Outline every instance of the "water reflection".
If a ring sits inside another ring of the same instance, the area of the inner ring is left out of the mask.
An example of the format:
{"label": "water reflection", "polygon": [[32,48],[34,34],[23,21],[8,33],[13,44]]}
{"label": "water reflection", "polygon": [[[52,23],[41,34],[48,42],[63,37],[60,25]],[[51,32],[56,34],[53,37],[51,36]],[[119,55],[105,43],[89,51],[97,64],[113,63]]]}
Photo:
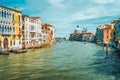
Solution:
{"label": "water reflection", "polygon": [[120,78],[120,58],[119,53],[117,53],[113,50],[108,52],[109,54],[107,56],[103,57],[105,55],[101,53],[104,51],[99,51],[93,56],[97,56],[99,58],[96,58],[92,64],[89,66],[93,66],[94,70],[95,68],[95,73],[98,74],[102,74],[110,76],[114,76],[115,80],[119,80]]}
{"label": "water reflection", "polygon": [[24,54],[11,54],[8,56],[0,56],[0,80],[116,80],[120,78],[120,70],[119,68],[120,66],[119,61],[120,63],[119,56],[113,51],[109,50],[109,54],[107,57],[105,54],[105,50],[100,46],[96,45],[92,43],[88,43],[84,45],[84,43],[80,42],[67,42],[67,43],[64,41],[60,43],[53,46],[53,47],[45,49],[38,49],[33,52],[32,50],[28,51],[28,53]]}

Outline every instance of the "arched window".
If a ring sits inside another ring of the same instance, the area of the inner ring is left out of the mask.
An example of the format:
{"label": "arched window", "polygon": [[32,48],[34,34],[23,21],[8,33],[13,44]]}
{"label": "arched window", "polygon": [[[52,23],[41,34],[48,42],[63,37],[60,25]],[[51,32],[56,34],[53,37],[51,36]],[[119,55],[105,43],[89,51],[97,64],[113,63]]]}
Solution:
{"label": "arched window", "polygon": [[4,17],[6,20],[6,10],[4,13]]}
{"label": "arched window", "polygon": [[14,14],[13,12],[12,19],[13,21],[14,19]]}
{"label": "arched window", "polygon": [[11,13],[9,13],[9,18],[11,21]]}
{"label": "arched window", "polygon": [[7,10],[7,18],[9,21],[9,12]]}
{"label": "arched window", "polygon": [[2,33],[4,33],[4,26],[2,26]]}
{"label": "arched window", "polygon": [[2,28],[0,24],[0,34],[2,32]]}
{"label": "arched window", "polygon": [[13,27],[13,32],[15,32],[15,27]]}
{"label": "arched window", "polygon": [[3,32],[7,32],[7,27],[5,25],[5,31]]}
{"label": "arched window", "polygon": [[0,19],[2,16],[2,9],[0,9]]}
{"label": "arched window", "polygon": [[21,16],[19,15],[18,14],[19,21],[20,23],[20,20]]}
{"label": "arched window", "polygon": [[10,26],[9,30],[10,34],[12,32],[12,28]]}
{"label": "arched window", "polygon": [[4,15],[3,9],[2,12],[2,19]]}
{"label": "arched window", "polygon": [[7,31],[9,34],[10,32],[10,28],[8,26]]}

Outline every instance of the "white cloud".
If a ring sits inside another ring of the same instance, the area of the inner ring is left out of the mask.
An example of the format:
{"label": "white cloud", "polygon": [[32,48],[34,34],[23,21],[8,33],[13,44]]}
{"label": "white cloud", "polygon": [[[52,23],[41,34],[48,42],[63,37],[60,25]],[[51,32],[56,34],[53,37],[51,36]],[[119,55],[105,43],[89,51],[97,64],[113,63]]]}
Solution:
{"label": "white cloud", "polygon": [[48,0],[48,1],[52,6],[57,7],[65,7],[65,5],[63,3],[64,0]]}
{"label": "white cloud", "polygon": [[98,17],[100,15],[98,13],[100,12],[94,8],[89,8],[83,11],[76,12],[71,16],[72,20],[82,20],[94,18]]}
{"label": "white cloud", "polygon": [[[70,30],[74,29],[70,27],[77,26],[72,24],[75,24],[72,22],[77,22],[81,24],[81,26],[86,26],[94,27],[94,26],[98,27],[94,24],[96,24],[95,21],[92,20],[90,22],[88,25],[86,25],[87,23],[86,19],[93,19],[96,18],[96,19],[97,24],[101,23],[103,22],[98,21],[98,19],[97,18],[107,16],[118,15],[120,14],[120,9],[119,11],[120,7],[119,4],[120,0],[69,0],[69,2],[66,0],[35,0],[36,1],[30,0],[26,0],[26,3],[28,3],[24,6],[27,6],[26,10],[28,14],[37,15],[42,17],[42,21],[45,22],[51,23],[51,24],[55,25],[57,30],[59,31],[59,29],[59,28],[62,29],[64,30],[60,32],[67,32],[64,29],[68,28],[68,27],[72,29]],[[108,19],[106,18],[104,18],[100,21],[107,22],[108,22]],[[19,9],[22,10],[24,10],[25,12],[24,8]],[[82,21],[83,19],[83,23],[78,21]],[[110,5],[107,3],[111,3]],[[59,32],[58,31],[58,33],[59,36]],[[93,21],[93,23],[91,22]],[[28,7],[28,10],[27,9]],[[31,11],[31,14],[30,13]],[[94,25],[91,25],[92,24]],[[61,27],[62,25],[62,28]]]}
{"label": "white cloud", "polygon": [[109,9],[101,6],[99,7],[91,7],[87,8],[83,11],[79,11],[74,13],[74,14],[71,15],[71,19],[74,21],[81,20],[91,19],[96,18],[107,16],[112,16],[117,15],[120,11],[117,9],[112,10],[114,9]]}
{"label": "white cloud", "polygon": [[[117,0],[93,0],[94,3],[104,4],[108,3],[112,3],[116,1]],[[120,0],[118,0],[118,1],[119,1]]]}

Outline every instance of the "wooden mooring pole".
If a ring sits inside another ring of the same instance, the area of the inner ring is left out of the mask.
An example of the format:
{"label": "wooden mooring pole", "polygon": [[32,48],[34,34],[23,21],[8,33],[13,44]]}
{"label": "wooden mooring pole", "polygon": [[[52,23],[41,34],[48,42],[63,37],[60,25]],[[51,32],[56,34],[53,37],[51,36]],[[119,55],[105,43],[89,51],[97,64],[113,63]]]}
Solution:
{"label": "wooden mooring pole", "polygon": [[106,45],[106,56],[108,56],[108,47],[109,47],[107,43]]}

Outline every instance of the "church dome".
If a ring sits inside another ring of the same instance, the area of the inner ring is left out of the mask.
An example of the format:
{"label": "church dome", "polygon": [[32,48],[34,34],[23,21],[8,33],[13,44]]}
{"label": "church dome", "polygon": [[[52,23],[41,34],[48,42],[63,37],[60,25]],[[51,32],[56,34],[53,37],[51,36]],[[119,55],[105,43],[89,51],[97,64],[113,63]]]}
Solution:
{"label": "church dome", "polygon": [[74,32],[76,33],[80,33],[80,30],[79,26],[77,26]]}

